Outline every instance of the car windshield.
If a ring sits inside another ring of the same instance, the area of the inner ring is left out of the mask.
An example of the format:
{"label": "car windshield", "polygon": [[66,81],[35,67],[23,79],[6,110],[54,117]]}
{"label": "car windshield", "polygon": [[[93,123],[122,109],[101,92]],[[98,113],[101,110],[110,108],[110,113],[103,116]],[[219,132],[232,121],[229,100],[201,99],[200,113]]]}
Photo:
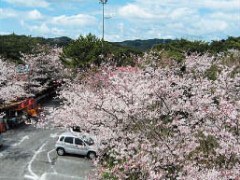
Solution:
{"label": "car windshield", "polygon": [[84,142],[88,145],[90,145],[88,146],[94,145],[94,140],[92,138],[88,137],[88,139],[85,135],[85,137],[83,137]]}

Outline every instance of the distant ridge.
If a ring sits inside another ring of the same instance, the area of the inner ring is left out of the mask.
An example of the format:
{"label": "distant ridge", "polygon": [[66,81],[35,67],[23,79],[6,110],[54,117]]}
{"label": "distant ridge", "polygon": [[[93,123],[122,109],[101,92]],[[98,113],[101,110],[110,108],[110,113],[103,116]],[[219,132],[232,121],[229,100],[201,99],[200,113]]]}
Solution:
{"label": "distant ridge", "polygon": [[141,39],[133,40],[128,40],[121,42],[114,42],[117,44],[123,46],[129,47],[143,51],[145,51],[152,48],[155,45],[160,44],[164,44],[168,43],[172,41],[171,39],[158,39],[154,38],[156,39],[140,40]]}
{"label": "distant ridge", "polygon": [[51,45],[52,45],[56,44],[61,47],[64,46],[68,45],[69,43],[73,41],[74,40],[66,36],[62,36],[62,37],[51,38],[47,38],[46,41],[48,43]]}
{"label": "distant ridge", "polygon": [[48,45],[53,46],[64,47],[68,45],[69,43],[73,41],[71,38],[65,37],[47,38],[39,37],[35,37],[23,35],[17,35],[13,33],[14,34],[4,35],[0,35],[0,56],[10,59],[14,60],[18,60],[19,63],[21,63],[20,57],[22,56],[21,53],[36,53],[41,49],[37,48],[38,44],[43,45]]}
{"label": "distant ridge", "polygon": [[[10,42],[19,41],[17,42],[21,44],[23,43],[27,45],[29,41],[30,42],[33,43],[48,44],[53,46],[56,45],[60,47],[64,47],[66,46],[74,40],[66,36],[50,38],[38,37],[34,37],[27,35],[17,35],[13,33],[14,34],[4,35],[0,35],[0,40],[3,42],[12,41]],[[136,50],[145,51],[151,49],[154,45],[159,44],[163,44],[171,42],[172,41],[174,40],[169,39],[160,39],[154,38],[156,39],[151,39],[143,40],[139,39],[133,40],[127,40],[120,42],[111,42],[114,44],[126,47],[135,49]],[[24,51],[21,47],[21,51],[24,52]],[[0,45],[3,46],[3,44]],[[1,51],[0,53],[1,55]]]}

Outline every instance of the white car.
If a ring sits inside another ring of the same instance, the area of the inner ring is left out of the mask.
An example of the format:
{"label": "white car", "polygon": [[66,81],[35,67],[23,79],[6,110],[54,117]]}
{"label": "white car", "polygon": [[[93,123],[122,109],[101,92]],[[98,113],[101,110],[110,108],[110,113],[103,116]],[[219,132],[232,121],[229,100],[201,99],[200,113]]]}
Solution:
{"label": "white car", "polygon": [[56,150],[58,155],[61,156],[65,155],[66,153],[71,154],[76,154],[86,156],[91,159],[92,159],[96,158],[98,151],[98,149],[94,142],[92,138],[80,135],[81,134],[69,132],[64,132],[66,133],[61,134],[58,139],[55,146]]}

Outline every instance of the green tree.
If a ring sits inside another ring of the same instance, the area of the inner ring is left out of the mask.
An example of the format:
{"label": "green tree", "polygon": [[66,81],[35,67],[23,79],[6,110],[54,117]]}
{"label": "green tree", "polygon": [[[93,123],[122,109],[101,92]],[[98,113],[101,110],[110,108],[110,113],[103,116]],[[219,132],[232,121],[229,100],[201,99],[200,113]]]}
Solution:
{"label": "green tree", "polygon": [[61,57],[61,59],[64,63],[66,65],[73,68],[87,68],[92,64],[99,66],[102,62],[107,60],[106,59],[102,57],[108,57],[107,59],[110,60],[112,64],[114,64],[117,66],[133,66],[135,65],[135,61],[133,57],[133,55],[137,55],[141,54],[141,52],[136,50],[134,50],[128,47],[124,47],[114,43],[104,41],[104,45],[102,48],[102,41],[94,35],[90,34],[86,35],[88,36],[82,36],[82,35],[76,40],[71,43],[63,49],[63,53]]}
{"label": "green tree", "polygon": [[62,60],[65,64],[70,66],[71,67],[86,67],[90,65],[91,64],[95,64],[100,65],[101,61],[101,57],[100,56],[102,52],[102,43],[100,39],[99,39],[95,36],[91,34],[86,35],[88,36],[82,36],[82,35],[76,40],[71,43],[66,47],[63,49],[63,53],[61,57]]}

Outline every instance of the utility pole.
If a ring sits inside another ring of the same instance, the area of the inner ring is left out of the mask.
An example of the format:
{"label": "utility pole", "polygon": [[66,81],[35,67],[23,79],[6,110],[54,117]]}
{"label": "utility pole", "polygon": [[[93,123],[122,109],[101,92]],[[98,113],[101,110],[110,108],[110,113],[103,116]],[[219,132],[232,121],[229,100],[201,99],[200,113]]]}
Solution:
{"label": "utility pole", "polygon": [[105,31],[104,33],[105,29],[105,4],[106,4],[108,0],[100,0],[100,2],[103,6],[102,13],[103,11],[102,16],[102,53],[103,55],[104,43],[104,35]]}

